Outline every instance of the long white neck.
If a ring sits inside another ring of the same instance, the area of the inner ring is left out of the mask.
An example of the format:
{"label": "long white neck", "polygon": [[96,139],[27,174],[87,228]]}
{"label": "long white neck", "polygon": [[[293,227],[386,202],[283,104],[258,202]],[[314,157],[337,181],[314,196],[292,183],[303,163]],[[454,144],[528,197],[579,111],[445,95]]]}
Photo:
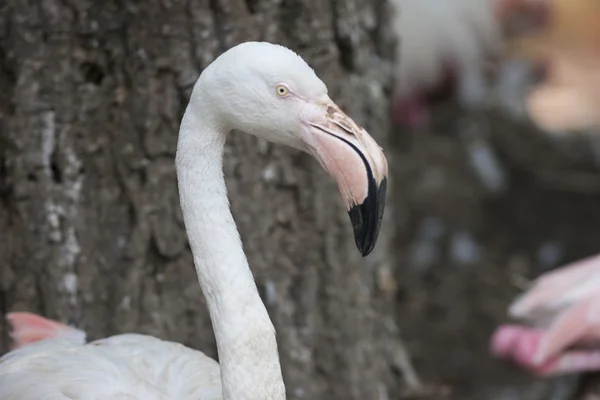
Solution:
{"label": "long white neck", "polygon": [[[222,168],[222,155],[227,133],[211,111],[208,104],[193,94],[182,121],[178,142],[176,163],[181,207],[199,281],[207,301],[218,349],[224,400],[285,400],[285,389],[281,372],[274,329],[265,307],[260,298],[242,246],[239,234],[230,211]],[[195,92],[202,92],[197,84]]]}

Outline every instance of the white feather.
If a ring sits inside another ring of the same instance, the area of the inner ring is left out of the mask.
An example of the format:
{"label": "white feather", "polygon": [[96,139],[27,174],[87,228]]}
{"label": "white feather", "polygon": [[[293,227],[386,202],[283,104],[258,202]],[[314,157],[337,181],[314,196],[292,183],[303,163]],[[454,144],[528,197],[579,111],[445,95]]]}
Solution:
{"label": "white feather", "polygon": [[0,359],[0,399],[5,400],[67,400],[165,400],[169,399],[194,400],[222,400],[219,364],[200,352],[176,343],[161,340],[150,336],[130,334],[111,337],[86,344],[60,339],[49,339],[12,351]]}

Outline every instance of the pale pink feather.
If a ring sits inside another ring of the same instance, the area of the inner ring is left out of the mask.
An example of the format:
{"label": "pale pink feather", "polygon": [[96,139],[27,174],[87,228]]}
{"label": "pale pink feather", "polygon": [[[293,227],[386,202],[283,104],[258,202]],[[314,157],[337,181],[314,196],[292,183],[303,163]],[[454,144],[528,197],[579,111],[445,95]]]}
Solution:
{"label": "pale pink feather", "polygon": [[600,257],[596,256],[566,266],[544,275],[536,280],[532,288],[519,298],[510,308],[510,314],[532,324],[540,314],[550,315],[551,322],[548,327],[536,328],[518,325],[504,325],[498,328],[492,337],[491,350],[494,356],[513,362],[524,368],[541,375],[553,375],[596,370],[600,370],[600,350],[592,346],[600,342]]}
{"label": "pale pink feather", "polygon": [[12,329],[10,335],[13,341],[12,348],[19,348],[32,343],[48,339],[61,339],[71,341],[78,343],[84,343],[86,335],[83,331],[66,325],[59,322],[44,318],[38,315],[26,312],[14,312],[6,314],[6,318]]}

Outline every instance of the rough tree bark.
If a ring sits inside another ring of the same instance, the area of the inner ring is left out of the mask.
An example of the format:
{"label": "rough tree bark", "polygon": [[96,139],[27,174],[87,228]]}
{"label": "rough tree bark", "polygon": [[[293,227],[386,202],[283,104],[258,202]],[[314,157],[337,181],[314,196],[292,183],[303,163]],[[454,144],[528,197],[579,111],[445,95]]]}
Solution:
{"label": "rough tree bark", "polygon": [[[385,146],[392,40],[388,28],[385,0],[108,0],[51,0],[29,1],[5,0],[0,5],[0,312],[28,310],[80,326],[95,337],[129,331],[145,332],[199,348],[215,357],[213,333],[193,268],[179,209],[173,161],[178,125],[192,87],[201,70],[223,50],[244,40],[267,40],[285,44],[299,51],[314,67],[328,85],[332,96]],[[333,183],[307,155],[234,134],[226,149],[225,171],[233,209],[256,278],[277,329],[289,399],[384,399],[396,392],[401,381],[394,371],[402,362],[397,330],[391,318],[392,300],[386,293],[390,268],[387,247],[389,222],[374,255],[363,262],[354,247],[350,226]],[[7,349],[6,325],[0,321],[1,350]]]}

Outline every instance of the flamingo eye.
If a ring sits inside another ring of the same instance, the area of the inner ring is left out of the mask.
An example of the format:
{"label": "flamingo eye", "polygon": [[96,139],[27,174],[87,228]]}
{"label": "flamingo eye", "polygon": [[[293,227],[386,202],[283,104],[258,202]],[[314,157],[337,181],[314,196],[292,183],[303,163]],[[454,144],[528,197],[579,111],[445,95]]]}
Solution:
{"label": "flamingo eye", "polygon": [[283,97],[287,96],[289,93],[289,89],[285,86],[280,84],[276,86],[276,92],[278,96]]}

